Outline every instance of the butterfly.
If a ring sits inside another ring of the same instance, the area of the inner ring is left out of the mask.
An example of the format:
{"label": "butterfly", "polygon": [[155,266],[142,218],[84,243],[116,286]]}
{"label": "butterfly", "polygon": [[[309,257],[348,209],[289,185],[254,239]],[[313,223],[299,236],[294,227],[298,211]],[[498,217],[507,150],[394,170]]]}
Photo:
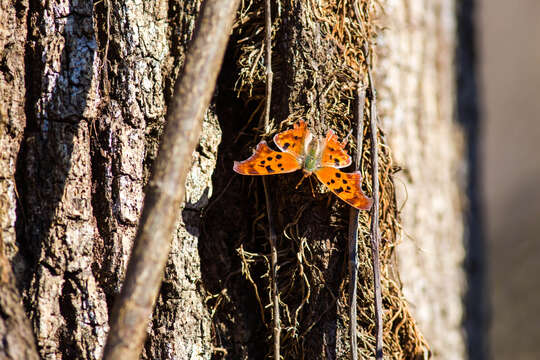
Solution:
{"label": "butterfly", "polygon": [[332,130],[328,131],[325,138],[315,136],[309,131],[305,122],[301,120],[294,124],[293,128],[276,134],[273,139],[275,144],[282,151],[273,151],[264,140],[258,144],[252,156],[245,160],[240,162],[235,161],[233,168],[235,172],[244,175],[269,175],[290,173],[302,169],[304,173],[304,178],[314,173],[318,180],[341,199],[350,205],[358,209],[370,209],[373,200],[366,196],[361,189],[361,175],[359,171],[348,173],[343,172],[339,169],[349,166],[353,160],[344,149],[346,143],[340,143]]}

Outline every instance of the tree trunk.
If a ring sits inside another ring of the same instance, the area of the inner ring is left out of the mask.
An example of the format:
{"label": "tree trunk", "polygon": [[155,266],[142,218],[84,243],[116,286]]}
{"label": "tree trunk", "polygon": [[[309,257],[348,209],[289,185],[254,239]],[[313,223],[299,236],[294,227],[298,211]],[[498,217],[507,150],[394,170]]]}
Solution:
{"label": "tree trunk", "polygon": [[437,359],[463,359],[466,355],[466,341],[463,330],[464,300],[466,290],[465,249],[464,237],[466,233],[464,213],[469,207],[466,191],[469,170],[464,130],[456,121],[456,66],[454,61],[456,48],[456,4],[448,1],[409,1],[393,0],[387,2],[383,26],[387,27],[379,41],[385,45],[378,48],[381,60],[376,72],[381,86],[380,92],[382,120],[395,161],[404,170],[397,174],[396,189],[402,213],[404,236],[398,248],[398,267],[404,293],[411,306],[412,311]]}
{"label": "tree trunk", "polygon": [[25,81],[26,77],[24,64],[25,52],[25,41],[27,36],[26,19],[26,12],[27,2],[21,1],[16,6],[4,1],[0,5],[0,16],[3,20],[0,25],[0,178],[0,341],[0,358],[13,359],[38,359],[35,343],[31,328],[20,299],[20,293],[17,287],[14,272],[20,275],[22,270],[14,259],[17,255],[17,238],[15,225],[16,221],[17,197],[15,178],[17,157],[25,126]]}
{"label": "tree trunk", "polygon": [[[381,256],[385,357],[394,359],[423,357],[429,349],[419,329],[425,332],[435,354],[447,359],[463,355],[463,338],[459,334],[460,298],[464,280],[460,262],[463,256],[460,181],[456,173],[462,157],[460,131],[453,123],[454,78],[451,60],[454,43],[453,9],[442,0],[429,7],[407,8],[398,1],[375,2],[364,0],[358,2],[361,19],[356,18],[353,3],[289,1],[272,2],[274,80],[271,115],[274,126],[264,134],[256,128],[264,103],[263,2],[259,0],[241,5],[212,103],[205,116],[200,144],[194,153],[180,218],[142,357],[150,359],[262,359],[271,353],[272,318],[269,279],[269,251],[264,197],[260,180],[233,174],[232,162],[249,156],[255,143],[304,118],[318,135],[332,128],[342,140],[357,125],[355,93],[359,79],[366,85],[370,57],[381,111],[378,133],[381,193]],[[102,2],[53,0],[46,2],[7,1],[0,9],[7,23],[0,42],[0,105],[1,236],[5,261],[0,258],[0,285],[9,284],[14,306],[7,303],[8,293],[2,291],[0,308],[7,306],[14,321],[0,329],[9,346],[0,350],[0,357],[22,358],[9,349],[27,350],[26,358],[39,358],[50,359],[100,359],[113,303],[120,289],[143,202],[143,192],[159,142],[168,100],[195,27],[200,1]],[[348,207],[309,180],[295,190],[300,173],[269,178],[278,242],[278,280],[282,325],[281,352],[282,358],[331,359],[348,357],[347,228]],[[372,357],[375,342],[372,274],[368,211],[360,215],[358,318],[358,348],[361,358]],[[364,144],[348,143],[348,152],[363,151],[364,190],[371,195],[369,121],[378,121],[364,111]],[[395,191],[403,187],[392,179],[398,165],[404,167],[409,195],[401,225]],[[369,109],[373,93],[369,88],[365,109]],[[416,56],[403,67],[406,53]],[[406,300],[412,302],[417,327]],[[414,239],[399,237],[401,228]],[[396,245],[399,268],[394,267]],[[370,53],[362,53],[365,41]],[[382,22],[391,24],[382,31]]]}

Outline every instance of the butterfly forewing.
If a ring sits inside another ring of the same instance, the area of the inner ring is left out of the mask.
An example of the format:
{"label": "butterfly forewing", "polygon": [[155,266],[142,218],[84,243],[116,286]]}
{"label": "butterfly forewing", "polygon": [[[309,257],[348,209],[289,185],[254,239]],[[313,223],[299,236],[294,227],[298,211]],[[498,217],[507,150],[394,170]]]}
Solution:
{"label": "butterfly forewing", "polygon": [[306,123],[302,120],[295,123],[293,129],[287,130],[279,133],[274,136],[274,142],[279,149],[283,151],[291,154],[298,158],[302,156],[304,152],[304,144],[306,137],[309,132],[307,128]]}
{"label": "butterfly forewing", "polygon": [[328,167],[323,167],[314,172],[317,178],[335,194],[350,205],[358,209],[362,209],[366,210],[370,208],[372,204],[372,200],[363,193],[361,189],[361,182],[362,178],[360,172],[346,173],[334,168]]}
{"label": "butterfly forewing", "polygon": [[351,158],[344,149],[344,145],[339,142],[337,137],[331,129],[325,138],[324,143],[323,150],[321,156],[321,161],[320,165],[323,167],[328,167],[341,168],[349,166],[353,160]]}
{"label": "butterfly forewing", "polygon": [[243,175],[267,175],[288,173],[293,172],[301,168],[299,161],[292,155],[288,153],[274,151],[270,149],[265,141],[261,141],[257,146],[252,156],[245,160],[240,162],[234,162],[233,170],[236,172]]}
{"label": "butterfly forewing", "polygon": [[352,160],[344,149],[344,144],[340,143],[333,132],[329,131],[325,139],[313,139],[313,135],[309,131],[304,121],[300,120],[293,129],[284,131],[275,135],[274,142],[282,152],[271,150],[265,141],[261,141],[257,146],[252,156],[241,162],[234,162],[233,170],[242,175],[267,175],[289,173],[303,168],[306,175],[314,173],[320,181],[341,199],[357,209],[369,209],[373,201],[361,191],[361,176],[360,172],[348,173],[338,170],[351,164]]}

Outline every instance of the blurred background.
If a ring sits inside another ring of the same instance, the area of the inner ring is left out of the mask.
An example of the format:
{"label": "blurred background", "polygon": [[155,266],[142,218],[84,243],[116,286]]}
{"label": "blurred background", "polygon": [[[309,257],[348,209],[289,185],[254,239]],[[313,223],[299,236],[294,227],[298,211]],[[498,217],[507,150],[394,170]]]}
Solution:
{"label": "blurred background", "polygon": [[540,359],[540,240],[540,112],[540,0],[477,0],[476,19],[481,120],[480,145],[480,187],[483,204],[486,241],[487,291],[491,309],[489,317],[489,359]]}

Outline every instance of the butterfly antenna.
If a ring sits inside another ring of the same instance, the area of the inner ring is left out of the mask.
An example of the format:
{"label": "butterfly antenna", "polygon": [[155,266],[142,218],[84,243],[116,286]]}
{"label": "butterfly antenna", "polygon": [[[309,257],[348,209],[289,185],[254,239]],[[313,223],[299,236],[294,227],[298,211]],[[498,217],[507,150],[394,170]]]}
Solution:
{"label": "butterfly antenna", "polygon": [[346,146],[348,142],[350,137],[352,134],[353,131],[352,128],[341,143],[341,146],[344,147]]}

